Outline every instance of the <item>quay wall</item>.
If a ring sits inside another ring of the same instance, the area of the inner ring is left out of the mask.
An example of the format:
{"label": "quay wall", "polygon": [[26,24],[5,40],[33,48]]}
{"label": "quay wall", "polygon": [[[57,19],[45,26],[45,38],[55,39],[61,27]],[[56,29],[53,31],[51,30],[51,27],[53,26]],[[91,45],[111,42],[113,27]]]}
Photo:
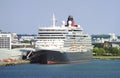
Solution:
{"label": "quay wall", "polygon": [[0,62],[0,66],[12,66],[20,64],[29,64],[31,62],[28,60],[19,60],[21,61],[11,62]]}

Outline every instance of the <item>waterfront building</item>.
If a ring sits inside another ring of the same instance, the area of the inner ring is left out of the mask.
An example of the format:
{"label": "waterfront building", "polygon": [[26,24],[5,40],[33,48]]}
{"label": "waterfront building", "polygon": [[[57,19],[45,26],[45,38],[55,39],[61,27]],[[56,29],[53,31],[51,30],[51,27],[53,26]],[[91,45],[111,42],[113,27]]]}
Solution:
{"label": "waterfront building", "polygon": [[117,36],[118,41],[120,42],[120,36]]}
{"label": "waterfront building", "polygon": [[15,36],[15,33],[13,39],[14,37],[14,43],[12,43],[12,48],[29,48],[27,47],[31,48],[35,48],[34,47],[36,40],[35,41],[36,35],[31,34],[33,35],[27,34],[16,34]]}
{"label": "waterfront building", "polygon": [[[19,46],[18,45],[20,46],[22,44],[18,43],[18,37],[16,33],[4,32],[0,32],[0,63],[1,61],[6,62],[10,62],[10,60],[15,60],[13,61],[18,60],[22,60],[23,58],[23,54],[24,56],[26,51],[26,55],[28,51],[31,51],[31,48],[23,48],[19,47],[19,48],[15,46]],[[14,47],[16,48],[13,48]]]}
{"label": "waterfront building", "polygon": [[120,42],[120,37],[114,34],[115,33],[112,33],[108,34],[103,34],[91,35],[92,39],[92,43],[95,44],[99,43],[103,43],[107,41],[108,42]]}
{"label": "waterfront building", "polygon": [[29,35],[31,34],[19,34],[17,35],[19,40],[20,41],[22,41],[20,42],[27,40],[27,41],[31,41],[35,39],[36,37],[36,35],[31,35],[33,34]]}
{"label": "waterfront building", "polygon": [[12,45],[16,44],[20,41],[18,41],[18,37],[16,33],[11,33],[11,41]]}
{"label": "waterfront building", "polygon": [[94,45],[98,44],[104,47],[115,47],[120,48],[120,36],[118,36],[115,34],[113,33],[109,33],[111,34],[103,34],[91,35],[92,39],[92,44]]}
{"label": "waterfront building", "polygon": [[7,49],[11,50],[11,33],[7,32],[0,32],[0,49]]}

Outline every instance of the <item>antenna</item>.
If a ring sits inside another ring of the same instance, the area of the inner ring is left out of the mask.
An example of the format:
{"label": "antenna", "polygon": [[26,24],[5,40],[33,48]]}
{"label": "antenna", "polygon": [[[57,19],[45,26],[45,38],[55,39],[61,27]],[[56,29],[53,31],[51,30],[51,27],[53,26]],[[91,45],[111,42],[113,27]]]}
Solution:
{"label": "antenna", "polygon": [[52,25],[54,28],[55,26],[56,21],[55,17],[54,12],[53,14]]}

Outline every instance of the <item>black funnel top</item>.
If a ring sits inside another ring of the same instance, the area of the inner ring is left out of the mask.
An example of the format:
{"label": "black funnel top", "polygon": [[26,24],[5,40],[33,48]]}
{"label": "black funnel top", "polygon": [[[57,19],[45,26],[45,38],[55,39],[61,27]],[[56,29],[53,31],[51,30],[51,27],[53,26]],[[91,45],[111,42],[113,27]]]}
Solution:
{"label": "black funnel top", "polygon": [[69,15],[71,16],[69,16],[67,21],[73,21],[73,16]]}

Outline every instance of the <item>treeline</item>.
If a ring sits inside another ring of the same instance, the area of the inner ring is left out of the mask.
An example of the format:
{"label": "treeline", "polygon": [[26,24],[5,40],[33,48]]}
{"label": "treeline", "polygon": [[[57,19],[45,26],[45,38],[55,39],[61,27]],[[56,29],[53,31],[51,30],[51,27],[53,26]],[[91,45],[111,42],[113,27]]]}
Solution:
{"label": "treeline", "polygon": [[94,55],[97,56],[120,56],[120,49],[115,47],[94,47],[93,50]]}

